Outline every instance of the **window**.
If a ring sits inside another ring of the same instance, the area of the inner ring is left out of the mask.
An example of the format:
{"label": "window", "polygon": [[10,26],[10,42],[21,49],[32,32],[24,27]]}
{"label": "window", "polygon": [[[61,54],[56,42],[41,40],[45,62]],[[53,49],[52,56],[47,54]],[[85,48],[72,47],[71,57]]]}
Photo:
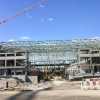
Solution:
{"label": "window", "polygon": [[14,56],[14,54],[7,54],[7,56]]}
{"label": "window", "polygon": [[7,60],[7,66],[14,66],[14,60]]}
{"label": "window", "polygon": [[0,57],[5,57],[5,54],[0,54]]}
{"label": "window", "polygon": [[23,52],[18,52],[17,51],[16,56],[24,56],[26,54]]}
{"label": "window", "polygon": [[16,60],[16,66],[24,66],[25,65],[25,61],[23,60]]}
{"label": "window", "polygon": [[0,60],[0,67],[3,66],[5,66],[5,60]]}

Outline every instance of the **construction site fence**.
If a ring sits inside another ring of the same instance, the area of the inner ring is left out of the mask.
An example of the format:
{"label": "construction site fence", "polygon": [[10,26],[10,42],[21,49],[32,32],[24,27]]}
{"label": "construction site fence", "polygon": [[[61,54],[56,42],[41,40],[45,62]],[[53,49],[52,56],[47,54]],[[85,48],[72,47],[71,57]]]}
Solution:
{"label": "construction site fence", "polygon": [[86,90],[100,90],[100,78],[90,78],[88,79],[83,79],[81,83],[81,89]]}

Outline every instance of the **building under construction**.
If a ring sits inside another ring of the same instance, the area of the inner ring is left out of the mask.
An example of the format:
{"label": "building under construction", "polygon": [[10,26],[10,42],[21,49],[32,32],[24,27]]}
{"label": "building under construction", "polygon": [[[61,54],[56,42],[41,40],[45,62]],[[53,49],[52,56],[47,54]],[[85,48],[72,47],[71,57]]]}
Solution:
{"label": "building under construction", "polygon": [[99,76],[100,74],[100,40],[90,39],[86,39],[82,40],[57,40],[39,41],[19,41],[5,42],[1,42],[0,45],[0,75],[2,76],[6,76],[11,75],[9,76],[18,75],[25,75],[26,71],[29,74],[33,73],[33,70],[37,70],[43,72],[47,72],[46,75],[63,75],[63,77],[73,78],[89,76]]}

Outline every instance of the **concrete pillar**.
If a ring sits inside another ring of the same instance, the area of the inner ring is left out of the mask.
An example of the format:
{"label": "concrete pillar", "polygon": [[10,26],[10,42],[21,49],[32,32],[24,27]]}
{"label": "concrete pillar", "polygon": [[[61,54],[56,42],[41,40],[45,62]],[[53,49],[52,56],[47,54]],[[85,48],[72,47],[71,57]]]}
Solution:
{"label": "concrete pillar", "polygon": [[91,57],[90,55],[90,62],[91,74],[94,74],[94,68],[92,62],[92,47],[90,50]]}
{"label": "concrete pillar", "polygon": [[67,68],[71,65],[64,65],[65,71],[65,79],[69,79],[69,74],[68,76]]}
{"label": "concrete pillar", "polygon": [[77,59],[78,63],[77,61],[78,72],[80,69],[80,49],[78,47],[78,52]]}
{"label": "concrete pillar", "polygon": [[[16,67],[16,58],[14,61],[14,67]],[[15,58],[16,56],[16,51],[14,54]]]}
{"label": "concrete pillar", "polygon": [[4,70],[4,76],[7,76],[7,70]]}
{"label": "concrete pillar", "polygon": [[14,75],[16,75],[15,69],[14,71]]}
{"label": "concrete pillar", "polygon": [[7,66],[7,58],[6,60],[7,54],[5,54],[5,69]]}
{"label": "concrete pillar", "polygon": [[16,58],[14,61],[14,67],[16,67]]}
{"label": "concrete pillar", "polygon": [[7,66],[7,60],[5,58],[5,69]]}

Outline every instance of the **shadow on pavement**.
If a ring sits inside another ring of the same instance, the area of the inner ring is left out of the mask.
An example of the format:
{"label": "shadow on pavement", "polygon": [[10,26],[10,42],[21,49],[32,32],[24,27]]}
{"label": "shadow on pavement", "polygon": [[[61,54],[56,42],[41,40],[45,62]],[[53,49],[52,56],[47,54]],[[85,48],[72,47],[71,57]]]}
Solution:
{"label": "shadow on pavement", "polygon": [[20,100],[22,95],[23,96],[25,96],[23,95],[28,94],[32,92],[33,91],[21,91],[21,92],[15,95],[10,97],[7,99],[5,100]]}
{"label": "shadow on pavement", "polygon": [[51,88],[49,88],[45,89],[36,91],[22,91],[19,93],[13,96],[12,96],[5,100],[34,100],[37,93],[41,92],[42,91],[51,90]]}

